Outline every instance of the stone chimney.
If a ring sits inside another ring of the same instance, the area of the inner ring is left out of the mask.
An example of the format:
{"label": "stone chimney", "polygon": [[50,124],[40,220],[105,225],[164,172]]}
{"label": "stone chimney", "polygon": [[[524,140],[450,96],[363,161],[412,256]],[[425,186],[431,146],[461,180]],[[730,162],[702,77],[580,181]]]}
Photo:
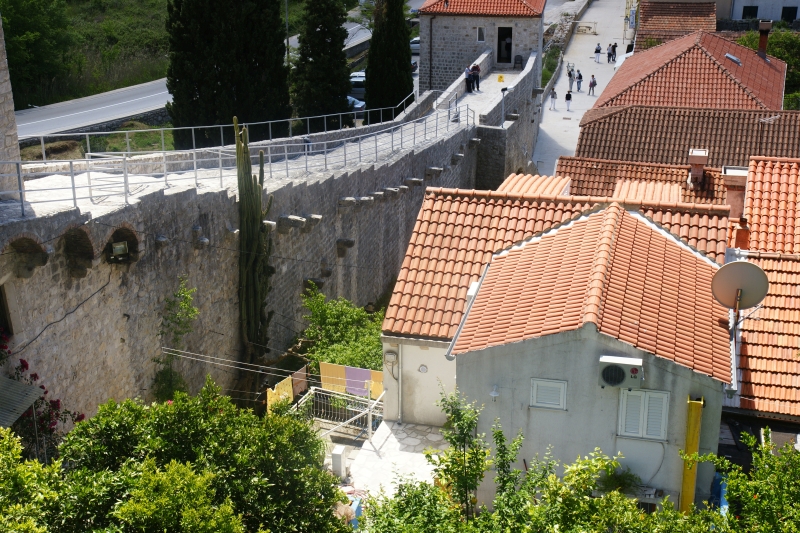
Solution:
{"label": "stone chimney", "polygon": [[702,184],[704,173],[704,168],[708,162],[709,157],[707,149],[690,149],[689,154],[690,173],[688,183],[691,188],[693,188]]}
{"label": "stone chimney", "polygon": [[759,40],[758,51],[757,53],[760,58],[766,59],[766,52],[769,38],[769,34],[772,28],[772,21],[763,21],[763,20],[759,22],[759,33],[760,35]]}

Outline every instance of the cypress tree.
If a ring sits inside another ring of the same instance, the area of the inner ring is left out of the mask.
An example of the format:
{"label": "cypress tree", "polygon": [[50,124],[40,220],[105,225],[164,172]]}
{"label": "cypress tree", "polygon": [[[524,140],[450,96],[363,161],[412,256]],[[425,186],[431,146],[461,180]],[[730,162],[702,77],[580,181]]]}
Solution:
{"label": "cypress tree", "polygon": [[[169,0],[167,18],[170,62],[167,73],[167,86],[173,98],[167,109],[175,127],[229,124],[231,116],[237,116],[245,123],[284,119],[290,116],[287,76],[289,71],[285,64],[285,31],[281,17],[281,0]],[[196,132],[196,146],[220,145],[220,128],[208,128]],[[191,131],[175,131],[175,145],[183,148],[192,147]],[[267,127],[249,127],[251,140],[263,139],[269,135]],[[233,131],[227,130],[224,142],[233,143]],[[279,128],[273,127],[273,136],[283,133]]]}
{"label": "cypress tree", "polygon": [[[343,49],[348,33],[342,26],[346,20],[346,13],[343,0],[312,0],[305,3],[299,38],[299,57],[293,72],[292,81],[293,103],[297,116],[305,117],[348,112],[350,108],[346,96],[350,90],[349,70],[346,56]],[[311,121],[310,127],[312,132],[322,130],[325,126],[322,119]],[[338,117],[328,118],[327,129],[337,129],[339,125]],[[344,126],[352,125],[352,115],[344,115]]]}
{"label": "cypress tree", "polygon": [[406,0],[382,0],[375,3],[374,26],[366,71],[366,104],[371,109],[396,106],[413,91],[413,81],[411,68],[410,29],[405,19],[404,6]]}

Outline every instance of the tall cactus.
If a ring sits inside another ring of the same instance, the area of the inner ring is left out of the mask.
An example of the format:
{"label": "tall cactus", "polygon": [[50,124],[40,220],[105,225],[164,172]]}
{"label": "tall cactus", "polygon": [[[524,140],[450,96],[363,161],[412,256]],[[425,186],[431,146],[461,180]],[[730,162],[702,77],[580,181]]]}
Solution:
{"label": "tall cactus", "polygon": [[[266,313],[266,297],[271,288],[270,279],[276,270],[268,264],[272,248],[272,240],[263,222],[269,212],[273,198],[269,195],[265,208],[262,204],[264,176],[264,151],[259,151],[259,177],[252,174],[251,160],[248,142],[248,132],[246,127],[239,128],[237,118],[234,117],[239,204],[240,227],[239,236],[239,296],[242,344],[242,362],[252,364],[261,362],[267,351],[268,329],[273,313]],[[259,386],[258,375],[252,372],[243,372],[239,379],[238,390],[256,392]]]}

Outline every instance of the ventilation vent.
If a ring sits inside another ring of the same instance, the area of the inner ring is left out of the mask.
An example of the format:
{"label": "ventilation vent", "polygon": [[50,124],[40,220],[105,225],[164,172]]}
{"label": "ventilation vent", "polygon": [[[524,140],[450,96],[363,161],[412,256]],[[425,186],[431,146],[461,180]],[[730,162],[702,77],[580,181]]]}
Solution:
{"label": "ventilation vent", "polygon": [[736,64],[740,66],[742,65],[741,60],[737,57],[729,53],[726,53],[725,57],[736,63]]}

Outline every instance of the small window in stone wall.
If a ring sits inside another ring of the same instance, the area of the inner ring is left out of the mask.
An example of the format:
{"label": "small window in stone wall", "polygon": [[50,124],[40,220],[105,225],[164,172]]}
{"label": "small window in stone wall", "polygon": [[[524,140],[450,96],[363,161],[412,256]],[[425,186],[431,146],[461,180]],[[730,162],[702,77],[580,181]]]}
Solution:
{"label": "small window in stone wall", "polygon": [[477,30],[477,42],[485,42],[485,28],[483,27],[478,27]]}
{"label": "small window in stone wall", "polygon": [[7,303],[6,292],[4,286],[0,286],[0,328],[2,328],[2,331],[9,335],[13,335],[12,323],[11,323],[9,311]]}

